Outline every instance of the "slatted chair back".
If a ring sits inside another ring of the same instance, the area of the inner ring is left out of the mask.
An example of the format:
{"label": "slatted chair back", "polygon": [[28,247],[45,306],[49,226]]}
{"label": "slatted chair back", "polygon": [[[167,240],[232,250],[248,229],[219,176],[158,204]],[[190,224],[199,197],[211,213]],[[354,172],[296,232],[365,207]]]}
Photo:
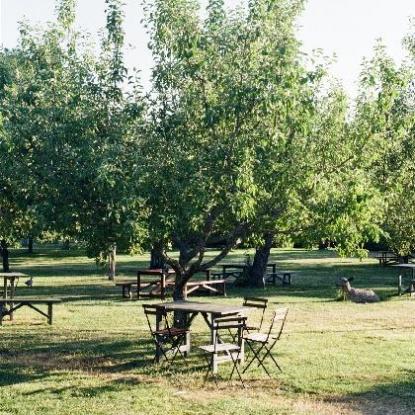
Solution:
{"label": "slatted chair back", "polygon": [[164,328],[168,329],[169,334],[170,332],[170,326],[168,321],[166,309],[162,307],[149,304],[143,304],[142,307],[143,307],[147,322],[150,331],[153,336],[156,331],[155,324],[156,318],[158,314],[161,314],[163,321]]}
{"label": "slatted chair back", "polygon": [[228,332],[234,330],[238,331],[242,336],[244,331],[246,327],[246,323],[247,317],[238,315],[235,316],[223,317],[215,319],[213,322],[213,330],[215,330],[217,335],[217,341],[214,342],[214,353],[217,353],[217,348],[220,343],[220,337],[222,332]]}
{"label": "slatted chair back", "polygon": [[244,297],[243,306],[246,307],[254,308],[258,309],[261,313],[260,322],[258,328],[259,332],[261,329],[263,324],[265,313],[266,308],[267,310],[268,303],[268,299],[264,298],[256,297]]}
{"label": "slatted chair back", "polygon": [[267,335],[267,342],[271,338],[275,341],[279,340],[283,331],[287,316],[288,312],[288,308],[284,307],[282,308],[277,308],[273,313],[269,329]]}

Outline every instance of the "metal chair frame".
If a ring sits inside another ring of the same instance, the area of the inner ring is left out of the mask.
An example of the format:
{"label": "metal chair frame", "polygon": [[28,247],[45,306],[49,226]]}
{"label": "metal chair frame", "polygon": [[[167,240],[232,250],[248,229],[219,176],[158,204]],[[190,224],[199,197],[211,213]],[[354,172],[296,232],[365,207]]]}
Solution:
{"label": "metal chair frame", "polygon": [[260,323],[258,327],[254,326],[249,326],[249,320],[248,323],[247,330],[250,331],[260,331],[262,328],[263,323],[265,314],[265,310],[267,309],[268,303],[268,299],[264,298],[256,297],[244,297],[243,306],[253,308],[262,309],[262,313]]}
{"label": "metal chair frame", "polygon": [[[170,325],[167,312],[165,308],[158,306],[146,304],[143,304],[143,308],[151,335],[154,343],[164,357],[168,368],[173,364],[177,356],[179,354],[187,365],[185,354],[180,349],[182,345],[186,343],[186,337],[189,332],[189,329],[175,328]],[[158,330],[153,327],[150,319],[152,316],[156,317],[161,314],[164,328]],[[157,355],[155,355],[152,363],[156,362]],[[173,356],[169,359],[168,355],[171,352]]]}
{"label": "metal chair frame", "polygon": [[[282,370],[272,353],[273,348],[280,339],[284,328],[288,312],[288,308],[281,308],[274,311],[268,331],[265,333],[256,333],[263,336],[261,341],[261,336],[258,336],[255,340],[255,334],[249,333],[243,337],[248,347],[253,354],[253,356],[244,369],[242,373],[245,373],[256,359],[258,362],[258,367],[262,367],[268,376],[272,377],[264,364],[265,359],[268,357],[272,360],[276,367],[282,372]],[[273,332],[276,322],[281,322],[278,331],[274,336]]]}
{"label": "metal chair frame", "polygon": [[[235,369],[243,386],[245,389],[245,384],[243,380],[242,375],[238,367],[239,358],[242,349],[240,344],[222,342],[220,335],[221,331],[226,331],[237,330],[241,335],[240,341],[242,341],[244,332],[246,328],[246,316],[234,315],[236,316],[222,317],[213,320],[212,324],[212,328],[216,333],[216,340],[213,345],[205,346],[198,346],[206,355],[207,365],[207,369],[205,377],[205,383],[207,380],[210,373],[211,373],[217,386],[216,374],[214,372],[211,360],[212,354],[225,353],[229,356],[232,362],[233,366],[229,379],[230,381],[232,379]],[[207,348],[211,349],[208,352]],[[236,357],[233,355],[237,353]]]}

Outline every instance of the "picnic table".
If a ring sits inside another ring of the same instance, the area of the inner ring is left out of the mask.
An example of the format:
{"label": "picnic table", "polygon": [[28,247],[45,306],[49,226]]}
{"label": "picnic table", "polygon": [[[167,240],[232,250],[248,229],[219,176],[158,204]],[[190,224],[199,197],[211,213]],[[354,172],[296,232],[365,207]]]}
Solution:
{"label": "picnic table", "polygon": [[[235,274],[235,271],[230,272],[226,271],[229,269],[240,270],[239,273],[243,272],[246,268],[248,266],[247,264],[235,263],[224,263],[226,264],[221,264],[222,268],[222,278],[225,279],[230,275]],[[268,263],[266,268],[271,268],[273,273],[277,272],[276,271],[276,263]]]}
{"label": "picnic table", "polygon": [[[166,295],[167,286],[166,281],[167,277],[175,274],[175,271],[172,269],[167,270],[160,268],[156,269],[137,269],[137,299],[140,299],[140,289],[145,288],[151,287],[150,288],[149,294],[142,292],[141,295],[144,296],[151,296],[157,293],[163,301],[165,299]],[[141,276],[145,276],[152,276],[157,278],[150,281],[141,280]]]}
{"label": "picnic table", "polygon": [[[3,299],[7,300],[8,299],[13,299],[15,295],[16,288],[20,277],[27,277],[27,275],[19,272],[7,272],[3,273],[0,273],[0,277],[3,277]],[[10,320],[13,320],[13,311],[9,314],[10,316]],[[3,305],[0,305],[0,312],[1,314]],[[11,302],[11,308],[13,305]]]}
{"label": "picnic table", "polygon": [[410,270],[411,277],[411,281],[410,282],[409,287],[404,290],[403,291],[402,284],[402,272],[398,277],[398,295],[402,295],[404,293],[408,293],[412,298],[415,294],[415,264],[398,264],[393,266],[396,267],[400,268],[404,270]]}
{"label": "picnic table", "polygon": [[[60,303],[61,299],[60,298],[22,297],[15,297],[13,298],[0,299],[0,325],[2,325],[3,318],[7,315],[11,316],[13,312],[24,306],[27,306],[32,309],[36,311],[47,318],[49,324],[52,324],[53,312],[53,304]],[[38,305],[47,305],[47,311],[45,312],[38,308]],[[9,305],[9,309],[6,308],[6,305]]]}
{"label": "picnic table", "polygon": [[[172,286],[174,286],[174,281],[168,278],[176,274],[173,269],[164,270],[166,269],[141,269],[137,270],[137,299],[144,296],[151,297],[160,297],[163,301],[166,297],[167,289]],[[224,281],[211,281],[211,270],[209,269],[204,271],[207,280],[192,280],[186,284],[185,291],[189,294],[197,290],[205,289],[209,293],[213,293],[226,295],[224,284]],[[127,298],[131,298],[132,294],[131,289],[132,285],[136,284],[132,281],[126,281],[115,284],[123,287],[123,297]],[[150,276],[157,277],[150,280],[143,280],[141,276]],[[144,288],[149,288],[148,292],[141,291]]]}
{"label": "picnic table", "polygon": [[[216,318],[241,314],[244,314],[247,310],[247,308],[242,306],[225,304],[182,301],[178,301],[176,302],[169,302],[156,304],[157,309],[156,322],[156,329],[159,330],[161,329],[160,325],[162,321],[162,312],[163,308],[167,312],[175,312],[177,311],[185,313],[187,317],[187,327],[189,328],[197,315],[201,314],[203,318],[210,330],[211,344],[215,344],[218,340],[216,330],[214,329],[213,322]],[[213,353],[211,363],[213,372],[217,374],[218,364],[223,362],[232,360],[230,356],[218,356]],[[244,354],[242,333],[238,331],[238,342],[241,347],[241,352],[239,356],[240,361],[244,362]],[[190,337],[190,332],[186,337],[186,342],[182,349],[185,353],[189,353],[191,348]],[[161,351],[157,346],[156,351],[156,361],[158,362],[161,356]]]}

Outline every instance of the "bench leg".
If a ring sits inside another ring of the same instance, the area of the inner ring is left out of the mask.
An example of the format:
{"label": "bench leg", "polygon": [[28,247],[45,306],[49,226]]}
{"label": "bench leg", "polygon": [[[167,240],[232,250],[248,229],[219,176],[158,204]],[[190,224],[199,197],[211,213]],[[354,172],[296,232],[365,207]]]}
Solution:
{"label": "bench leg", "polygon": [[48,322],[51,326],[52,325],[53,315],[53,306],[52,304],[48,304]]}

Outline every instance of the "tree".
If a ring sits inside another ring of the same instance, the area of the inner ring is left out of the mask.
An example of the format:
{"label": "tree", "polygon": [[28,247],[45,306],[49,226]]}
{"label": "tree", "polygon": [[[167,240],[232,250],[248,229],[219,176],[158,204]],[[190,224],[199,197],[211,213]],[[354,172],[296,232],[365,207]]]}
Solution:
{"label": "tree", "polygon": [[[56,231],[85,242],[89,256],[107,258],[108,248],[117,244],[120,249],[132,248],[140,228],[135,221],[139,210],[131,175],[134,151],[137,144],[136,136],[140,133],[139,117],[142,111],[140,100],[134,87],[128,95],[123,92],[122,83],[127,79],[122,60],[122,37],[120,2],[108,0],[108,35],[104,42],[101,55],[96,56],[94,51],[84,46],[82,38],[73,28],[75,1],[63,0],[57,3],[58,20],[46,30],[37,30],[27,25],[21,26],[21,38],[19,46],[10,53],[16,62],[11,83],[4,96],[2,112],[5,118],[5,126],[9,140],[9,161],[3,165],[10,175],[12,165],[15,188],[25,192],[23,210],[32,213],[36,225],[42,230]],[[30,176],[26,175],[30,167]]]}
{"label": "tree", "polygon": [[[142,190],[148,212],[149,233],[153,243],[162,239],[164,248],[170,241],[179,248],[179,259],[172,258],[164,249],[164,260],[176,270],[175,299],[183,298],[183,286],[197,272],[209,268],[222,259],[241,240],[254,232],[271,235],[266,241],[267,249],[277,228],[279,232],[292,231],[307,213],[294,217],[306,204],[320,206],[320,201],[307,200],[310,189],[321,190],[325,183],[316,180],[322,168],[314,165],[316,154],[321,148],[317,137],[312,135],[315,101],[313,85],[319,78],[319,68],[306,72],[293,31],[293,22],[303,2],[252,0],[246,8],[229,14],[225,12],[222,0],[209,1],[206,21],[200,21],[196,1],[182,0],[178,2],[158,1],[148,7],[148,25],[152,39],[151,44],[155,62],[151,108],[151,128],[143,144]],[[206,245],[216,234],[225,240],[225,245],[216,257],[205,259]]]}
{"label": "tree", "polygon": [[[377,209],[383,213],[383,220],[382,227],[385,238],[392,250],[405,259],[415,248],[415,228],[413,224],[415,216],[412,204],[415,194],[413,166],[413,158],[415,154],[414,136],[415,126],[413,83],[415,69],[412,64],[408,63],[398,67],[388,55],[383,45],[379,41],[375,48],[374,57],[370,60],[365,60],[361,76],[360,94],[357,100],[356,107],[355,123],[356,133],[366,140],[366,154],[370,154],[366,164],[372,183],[378,190],[382,197]],[[407,36],[406,43],[411,51],[412,36]]]}

